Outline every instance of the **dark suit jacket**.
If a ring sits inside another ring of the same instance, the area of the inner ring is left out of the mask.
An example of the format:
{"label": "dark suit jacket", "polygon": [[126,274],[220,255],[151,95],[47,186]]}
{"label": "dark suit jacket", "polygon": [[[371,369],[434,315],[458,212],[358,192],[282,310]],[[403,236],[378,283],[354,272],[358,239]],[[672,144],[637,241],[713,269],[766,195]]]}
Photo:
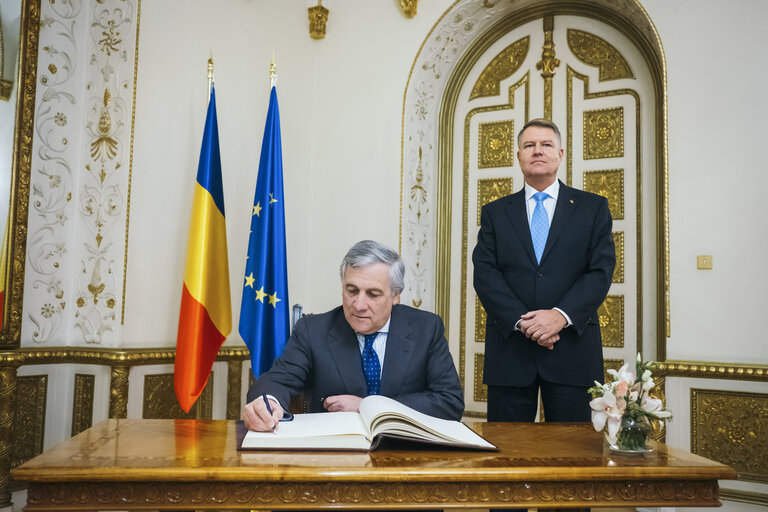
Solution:
{"label": "dark suit jacket", "polygon": [[[309,396],[309,412],[324,412],[321,400],[331,395],[348,394],[365,397],[367,388],[362,366],[362,358],[356,334],[346,321],[341,306],[326,313],[304,316],[297,323],[283,353],[273,364],[270,370],[257,379],[247,394],[249,402],[265,393],[274,396],[287,411],[291,398],[306,389]],[[446,419],[459,420],[464,412],[463,394],[444,333],[443,321],[437,315],[401,305],[393,305],[381,377],[381,393],[423,413]]]}
{"label": "dark suit jacket", "polygon": [[[524,386],[532,383],[538,373],[544,380],[563,384],[591,386],[594,380],[603,380],[602,346],[597,310],[609,291],[615,264],[615,251],[612,235],[612,222],[607,200],[603,197],[566,186],[561,182],[554,215],[540,265],[536,262],[526,210],[524,190],[489,203],[482,208],[478,242],[473,254],[475,290],[487,313],[484,382],[489,385],[506,386]],[[553,350],[545,349],[513,328],[521,315],[529,311],[557,307],[570,315],[573,325],[562,330]]]}

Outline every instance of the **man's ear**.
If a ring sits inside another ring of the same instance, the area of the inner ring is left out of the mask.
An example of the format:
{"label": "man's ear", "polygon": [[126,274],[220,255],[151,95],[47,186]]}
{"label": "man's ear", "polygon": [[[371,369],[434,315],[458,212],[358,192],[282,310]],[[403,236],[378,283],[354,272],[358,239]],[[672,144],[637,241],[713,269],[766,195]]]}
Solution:
{"label": "man's ear", "polygon": [[394,298],[393,304],[399,304],[400,302],[400,294],[398,293]]}

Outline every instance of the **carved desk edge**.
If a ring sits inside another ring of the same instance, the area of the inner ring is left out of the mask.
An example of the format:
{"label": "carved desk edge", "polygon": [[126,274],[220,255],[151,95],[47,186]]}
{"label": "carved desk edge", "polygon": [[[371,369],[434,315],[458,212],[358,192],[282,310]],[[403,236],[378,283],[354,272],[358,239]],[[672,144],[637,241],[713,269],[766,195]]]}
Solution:
{"label": "carved desk edge", "polygon": [[609,481],[575,480],[569,481],[468,482],[464,481],[420,482],[285,482],[252,483],[248,482],[102,482],[30,483],[25,511],[62,510],[125,510],[138,509],[175,510],[252,509],[256,508],[285,509],[335,508],[376,509],[421,508],[494,507],[516,505],[535,507],[569,506],[574,507],[635,505],[640,506],[720,506],[717,480],[619,480]]}

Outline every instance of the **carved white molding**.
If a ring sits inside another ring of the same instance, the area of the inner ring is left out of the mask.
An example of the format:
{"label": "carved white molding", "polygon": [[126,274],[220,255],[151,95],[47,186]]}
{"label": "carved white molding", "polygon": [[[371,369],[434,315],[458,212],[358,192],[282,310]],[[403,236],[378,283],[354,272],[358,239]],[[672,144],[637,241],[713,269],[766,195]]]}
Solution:
{"label": "carved white molding", "polygon": [[71,1],[67,2],[43,2],[42,6],[31,186],[22,345],[65,345],[98,344],[105,346],[119,346],[118,338],[123,278],[127,197],[130,162],[130,135],[133,90],[137,0],[103,0],[96,2]]}
{"label": "carved white molding", "polygon": [[75,183],[72,162],[77,162],[78,148],[76,143],[81,107],[78,102],[80,82],[77,78],[79,55],[78,33],[82,33],[82,1],[77,0],[69,2],[42,2],[41,12],[34,136],[30,183],[30,204],[28,224],[27,259],[25,270],[24,311],[22,329],[22,345],[29,341],[40,345],[62,336],[61,332],[67,308],[72,269],[69,252],[73,230],[73,213],[72,200]]}
{"label": "carved white molding", "polygon": [[405,96],[403,122],[402,203],[401,250],[408,276],[403,296],[404,303],[434,311],[435,301],[435,259],[437,187],[436,166],[439,133],[437,129],[441,102],[447,80],[462,54],[475,38],[500,18],[504,10],[519,2],[511,1],[469,0],[458,2],[448,10],[427,37],[414,63]]}

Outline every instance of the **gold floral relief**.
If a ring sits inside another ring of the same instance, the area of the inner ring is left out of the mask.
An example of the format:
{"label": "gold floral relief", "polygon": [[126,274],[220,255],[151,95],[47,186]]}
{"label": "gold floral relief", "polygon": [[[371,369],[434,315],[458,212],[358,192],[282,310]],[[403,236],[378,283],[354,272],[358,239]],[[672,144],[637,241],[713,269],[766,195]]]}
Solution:
{"label": "gold floral relief", "polygon": [[508,46],[492,59],[481,73],[470,94],[470,100],[483,97],[497,96],[500,91],[500,82],[509,77],[519,69],[528,53],[530,40],[529,36],[526,36]]}
{"label": "gold floral relief", "polygon": [[623,107],[585,111],[583,115],[583,156],[584,160],[603,158],[624,157]]}
{"label": "gold floral relief", "polygon": [[144,389],[142,418],[147,419],[212,419],[213,386],[214,372],[212,372],[201,395],[187,414],[179,406],[174,389],[174,374],[158,374],[146,375],[144,381]]}
{"label": "gold floral relief", "polygon": [[510,120],[485,123],[480,123],[479,127],[478,162],[478,168],[484,168],[505,167],[514,165],[514,122]]}
{"label": "gold floral relief", "polygon": [[587,171],[583,173],[583,190],[600,195],[604,197],[608,200],[610,212],[613,220],[620,220],[624,219],[624,169],[610,169],[612,170]]}
{"label": "gold floral relief", "polygon": [[738,471],[740,480],[768,483],[768,398],[768,394],[716,390],[698,389],[692,388],[691,393],[691,452],[730,466]]}
{"label": "gold floral relief", "polygon": [[487,385],[483,384],[484,354],[475,354],[474,363],[474,385],[473,400],[480,402],[487,402],[488,396],[487,389]]}
{"label": "gold floral relief", "polygon": [[593,34],[575,29],[567,29],[567,39],[569,47],[574,56],[585,64],[599,68],[599,82],[625,78],[635,78],[629,65],[621,53],[605,40]]}
{"label": "gold floral relief", "polygon": [[618,231],[620,232],[613,232],[613,238],[615,247],[616,263],[612,280],[613,283],[624,283],[624,232]]}
{"label": "gold floral relief", "polygon": [[93,418],[94,391],[95,387],[95,375],[91,374],[75,374],[73,400],[73,409],[71,429],[71,435],[73,436],[91,427]]}
{"label": "gold floral relief", "polygon": [[11,455],[11,467],[15,467],[43,452],[44,443],[44,432],[46,413],[47,375],[35,375],[33,376],[20,376],[16,378],[16,397],[14,405],[15,412],[13,425]]}
{"label": "gold floral relief", "polygon": [[478,227],[480,224],[481,212],[482,206],[502,197],[504,197],[512,193],[513,189],[513,177],[503,177],[499,178],[481,179],[477,181],[477,213],[476,220]]}
{"label": "gold floral relief", "polygon": [[475,342],[484,343],[486,338],[486,326],[487,314],[482,304],[477,296],[475,296]]}
{"label": "gold floral relief", "polygon": [[309,30],[310,37],[317,40],[320,39],[324,39],[326,34],[326,28],[329,14],[329,10],[323,6],[321,1],[319,1],[318,5],[314,6],[308,8]]}
{"label": "gold floral relief", "polygon": [[602,345],[605,347],[624,347],[624,295],[608,295],[603,303],[598,310],[599,322],[602,338]]}

